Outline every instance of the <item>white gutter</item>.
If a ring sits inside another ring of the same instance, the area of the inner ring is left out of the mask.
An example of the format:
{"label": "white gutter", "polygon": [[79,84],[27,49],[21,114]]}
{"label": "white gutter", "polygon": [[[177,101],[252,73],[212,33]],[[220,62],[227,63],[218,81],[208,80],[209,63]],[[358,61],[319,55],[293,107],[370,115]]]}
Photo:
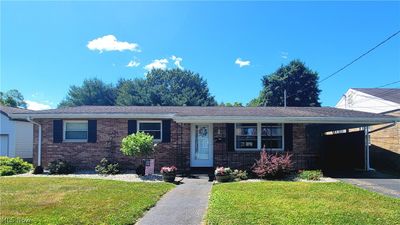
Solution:
{"label": "white gutter", "polygon": [[33,124],[38,126],[38,157],[37,155],[38,159],[38,165],[36,166],[41,166],[41,149],[42,135],[42,131],[41,124],[40,124],[36,122],[32,121],[30,117],[26,117],[26,120]]}
{"label": "white gutter", "polygon": [[79,119],[84,118],[82,119],[95,118],[122,118],[120,119],[126,118],[149,119],[172,119],[174,116],[174,114],[153,114],[145,113],[147,114],[134,113],[136,114],[130,113],[50,113],[42,113],[44,114],[36,113],[32,114],[24,113],[13,113],[11,118],[18,119],[25,119],[28,117],[36,119]]}
{"label": "white gutter", "polygon": [[276,123],[299,123],[338,124],[376,124],[398,122],[400,121],[400,117],[394,118],[366,118],[332,117],[278,117],[256,116],[175,116],[174,120],[179,123],[249,123],[253,122]]}

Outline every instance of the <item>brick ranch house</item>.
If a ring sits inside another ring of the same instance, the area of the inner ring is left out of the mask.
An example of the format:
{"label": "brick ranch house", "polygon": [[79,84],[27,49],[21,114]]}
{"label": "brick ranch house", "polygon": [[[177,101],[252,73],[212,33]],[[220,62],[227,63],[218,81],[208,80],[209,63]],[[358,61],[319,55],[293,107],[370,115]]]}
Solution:
{"label": "brick ranch house", "polygon": [[[325,148],[333,145],[326,146],[324,136],[329,131],[352,127],[365,127],[372,124],[378,124],[399,121],[399,117],[394,117],[328,107],[193,107],[186,106],[179,107],[153,106],[82,106],[11,114],[12,118],[25,119],[35,124],[34,131],[34,163],[46,167],[49,162],[58,159],[64,159],[80,169],[93,169],[103,157],[117,162],[126,167],[131,168],[138,165],[140,159],[122,155],[119,149],[122,138],[139,130],[153,135],[157,145],[157,152],[149,158],[155,158],[156,171],[163,166],[175,165],[182,170],[189,170],[195,167],[205,167],[228,166],[234,168],[249,168],[259,156],[261,147],[265,146],[268,152],[293,154],[295,169],[322,168],[326,160]],[[368,169],[368,144],[364,143],[365,138],[363,133],[358,138],[350,137],[352,141],[361,146],[361,163],[356,166]],[[345,143],[349,140],[339,138],[333,143]],[[339,149],[346,149],[347,144],[343,144]],[[348,153],[339,153],[344,155],[350,154],[351,148]],[[352,147],[354,143],[347,146]]]}

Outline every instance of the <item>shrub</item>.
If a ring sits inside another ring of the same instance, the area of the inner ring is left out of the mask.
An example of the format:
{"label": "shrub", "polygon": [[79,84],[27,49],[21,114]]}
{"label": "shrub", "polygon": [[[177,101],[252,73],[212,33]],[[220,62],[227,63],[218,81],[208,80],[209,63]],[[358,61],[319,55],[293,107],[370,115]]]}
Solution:
{"label": "shrub", "polygon": [[30,171],[33,167],[32,164],[29,163],[24,161],[20,158],[18,157],[14,158],[4,157],[0,157],[0,170],[1,176],[13,175],[18,174],[26,173]]}
{"label": "shrub", "polygon": [[320,179],[323,175],[321,170],[303,170],[305,171],[300,171],[299,175],[297,176],[301,179],[308,180],[316,180],[314,181],[320,180]]}
{"label": "shrub", "polygon": [[43,174],[44,170],[42,166],[36,166],[34,169],[33,174]]}
{"label": "shrub", "polygon": [[53,161],[49,163],[48,167],[49,171],[49,174],[69,174],[74,172],[74,168],[72,165],[65,161],[60,159]]}
{"label": "shrub", "polygon": [[10,166],[0,166],[0,176],[9,176],[14,175],[16,174],[12,167]]}
{"label": "shrub", "polygon": [[123,139],[121,145],[121,151],[124,155],[131,156],[145,156],[150,154],[153,153],[154,149],[153,136],[150,135],[143,132],[137,132],[139,133],[129,135],[124,138]]}
{"label": "shrub", "polygon": [[264,148],[260,154],[260,159],[255,161],[257,162],[253,165],[252,170],[259,178],[266,179],[273,179],[282,178],[290,173],[292,166],[291,155],[289,154],[284,155],[272,154],[268,154]]}
{"label": "shrub", "polygon": [[120,172],[119,168],[119,164],[117,163],[113,163],[109,162],[106,158],[103,158],[100,162],[100,164],[95,167],[95,171],[100,174],[118,174]]}
{"label": "shrub", "polygon": [[247,180],[248,178],[248,176],[247,171],[243,170],[239,170],[235,169],[232,173],[233,178],[236,180]]}

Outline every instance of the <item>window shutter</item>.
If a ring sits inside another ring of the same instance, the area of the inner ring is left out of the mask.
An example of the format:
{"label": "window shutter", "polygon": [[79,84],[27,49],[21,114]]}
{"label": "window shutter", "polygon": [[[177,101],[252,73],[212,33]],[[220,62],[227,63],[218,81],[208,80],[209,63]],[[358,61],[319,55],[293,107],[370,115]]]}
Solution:
{"label": "window shutter", "polygon": [[235,138],[234,123],[227,123],[226,126],[226,145],[227,151],[235,151],[234,142]]}
{"label": "window shutter", "polygon": [[169,143],[171,140],[171,120],[162,120],[162,142],[165,143]]}
{"label": "window shutter", "polygon": [[88,142],[91,143],[96,143],[97,139],[97,120],[88,120]]}
{"label": "window shutter", "polygon": [[63,120],[53,120],[53,143],[62,143],[63,139]]}
{"label": "window shutter", "polygon": [[293,149],[293,124],[284,124],[284,145],[285,151],[292,151]]}
{"label": "window shutter", "polygon": [[128,120],[128,135],[133,134],[137,132],[137,121],[135,120]]}

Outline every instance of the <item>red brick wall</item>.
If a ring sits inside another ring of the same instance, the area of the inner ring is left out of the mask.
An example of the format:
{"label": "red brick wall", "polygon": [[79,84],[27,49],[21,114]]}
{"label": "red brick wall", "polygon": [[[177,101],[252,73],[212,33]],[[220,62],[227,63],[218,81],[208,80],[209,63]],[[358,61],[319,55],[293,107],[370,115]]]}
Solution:
{"label": "red brick wall", "polygon": [[[257,151],[228,151],[225,141],[220,142],[215,140],[214,143],[214,166],[228,166],[232,168],[241,168],[245,169],[250,167],[254,164],[255,160],[259,158],[261,152]],[[307,147],[307,137],[306,133],[305,124],[293,124],[293,151],[288,152],[293,155],[292,158],[294,162],[295,169],[306,169],[318,167],[318,153],[311,151],[309,147]],[[226,138],[226,129],[225,124],[214,124],[214,131],[213,129],[214,137],[220,133],[219,137],[223,140],[227,139]]]}
{"label": "red brick wall", "polygon": [[[57,143],[53,143],[53,119],[36,120],[42,125],[42,165],[46,167],[52,160],[63,159],[71,163],[76,167],[80,169],[93,169],[99,162],[103,158],[113,159],[124,167],[129,169],[134,168],[139,164],[141,159],[123,155],[120,151],[120,145],[122,138],[128,134],[128,119],[97,119],[97,143],[75,143],[71,142]],[[156,172],[163,166],[177,165],[179,152],[185,158],[189,158],[190,140],[190,124],[178,124],[171,122],[171,143],[159,143],[156,148],[157,152],[148,158],[155,158],[156,166]],[[34,137],[34,163],[37,164],[37,140],[38,130],[35,126]],[[182,127],[183,140],[180,140],[180,135]],[[179,148],[178,143],[183,145]]]}
{"label": "red brick wall", "polygon": [[[76,167],[80,169],[93,169],[99,162],[103,158],[113,159],[127,169],[134,168],[139,164],[141,159],[123,155],[119,149],[122,138],[128,134],[128,119],[97,119],[97,143],[53,143],[53,119],[36,120],[42,125],[42,165],[46,167],[52,160],[63,159],[71,163]],[[163,166],[175,165],[180,169],[186,170],[190,168],[190,124],[178,124],[172,121],[171,126],[171,143],[158,143],[156,154],[149,158],[155,158],[156,166],[156,173]],[[229,166],[233,168],[245,168],[253,165],[255,160],[259,157],[260,151],[228,151],[226,148],[226,131],[225,124],[214,124],[214,166]],[[318,160],[318,153],[312,152],[307,146],[306,124],[293,124],[293,151],[291,151],[296,169],[315,168]],[[38,131],[35,125],[34,138],[34,163],[37,164],[37,139]]]}

